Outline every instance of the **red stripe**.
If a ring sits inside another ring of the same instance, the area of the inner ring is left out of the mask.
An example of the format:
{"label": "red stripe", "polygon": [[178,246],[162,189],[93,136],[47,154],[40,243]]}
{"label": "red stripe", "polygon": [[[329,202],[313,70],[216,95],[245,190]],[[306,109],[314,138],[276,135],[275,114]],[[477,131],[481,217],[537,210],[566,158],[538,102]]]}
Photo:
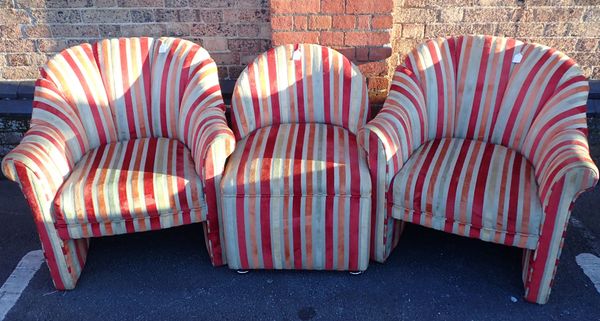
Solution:
{"label": "red stripe", "polygon": [[302,123],[307,121],[305,113],[304,98],[304,93],[303,82],[304,76],[302,68],[302,60],[300,59],[294,61],[295,70],[295,74],[296,84],[295,82],[297,100],[298,116],[298,121]]}
{"label": "red stripe", "polygon": [[[67,160],[68,160],[69,170],[71,170],[73,165],[73,155],[70,149],[65,143],[67,141],[62,133],[56,131],[57,129],[53,127],[49,127],[52,125],[45,122],[44,121],[44,125],[37,125],[32,127],[27,133],[27,137],[37,136],[41,137],[45,139],[50,143],[58,150],[64,153]],[[48,131],[52,131],[57,137],[51,135]]]}
{"label": "red stripe", "polygon": [[322,55],[323,77],[323,88],[324,110],[324,122],[328,124],[332,123],[331,116],[331,110],[330,112],[331,104],[331,97],[330,93],[331,89],[330,79],[331,75],[331,70],[329,58],[329,50],[325,47],[321,47]]}
{"label": "red stripe", "polygon": [[[189,129],[199,129],[199,126],[191,126],[192,119],[195,115],[194,121],[195,120],[203,116],[201,123],[207,123],[208,120],[217,118],[221,119],[223,117],[220,115],[207,117],[202,115],[199,111],[199,109],[203,109],[203,106],[198,107],[206,98],[219,91],[220,91],[220,86],[216,85],[208,88],[205,88],[201,95],[191,104],[190,112],[186,113],[186,118],[184,122],[184,133],[183,137],[189,137]],[[192,133],[197,139],[201,138],[200,135],[197,136]]]}
{"label": "red stripe", "polygon": [[125,88],[124,92],[125,106],[125,110],[128,126],[128,131],[130,135],[130,138],[137,138],[135,126],[136,128],[133,105],[132,100],[132,94],[130,89],[131,85],[129,82],[129,74],[128,63],[127,61],[131,54],[125,38],[120,38],[118,42],[119,42],[119,49],[121,65],[121,76],[123,81],[123,85]]}
{"label": "red stripe", "polygon": [[458,66],[459,64],[460,54],[457,52],[462,49],[462,47],[463,37],[459,37],[458,39],[454,37],[447,37],[446,40],[451,60],[452,60],[454,75],[452,75],[456,80],[456,76],[458,73]]}
{"label": "red stripe", "polygon": [[510,79],[510,72],[512,64],[512,58],[514,54],[516,41],[512,38],[508,38],[507,41],[503,56],[503,63],[499,81],[497,85],[497,92],[494,105],[493,114],[492,120],[490,128],[491,132],[490,137],[494,130],[497,120],[500,113],[500,109],[504,95]]}
{"label": "red stripe", "polygon": [[[587,90],[588,89],[588,85],[587,80],[584,76],[580,75],[578,75],[565,81],[558,86],[555,90],[556,93],[561,92],[561,91],[575,83],[582,82],[579,86],[585,86]],[[571,66],[575,65],[575,63],[572,59],[568,61],[563,64]]]}
{"label": "red stripe", "polygon": [[516,157],[514,159],[513,166],[511,172],[511,179],[509,195],[508,212],[507,231],[516,231],[516,222],[518,210],[519,193],[520,181],[521,177],[522,157]]}
{"label": "red stripe", "polygon": [[[206,66],[214,63],[214,60],[211,58],[207,58],[197,64],[191,72],[190,75],[195,75],[202,69]],[[198,49],[199,51],[199,48]]]}
{"label": "red stripe", "polygon": [[279,124],[280,122],[279,90],[278,86],[277,67],[275,53],[274,49],[267,52],[267,65],[270,87],[270,92],[271,108],[272,116],[271,114],[273,124]]}
{"label": "red stripe", "polygon": [[86,213],[88,222],[92,222],[97,223],[92,195],[93,194],[92,190],[95,186],[93,182],[99,167],[101,161],[106,149],[110,145],[102,145],[97,149],[93,155],[94,158],[90,167],[90,170],[84,184],[84,191],[83,193]]}
{"label": "red stripe", "polygon": [[440,138],[443,136],[443,132],[445,120],[445,116],[446,110],[444,106],[444,101],[445,95],[443,94],[444,90],[443,82],[445,79],[442,74],[439,57],[437,56],[437,52],[435,48],[434,42],[430,41],[427,44],[430,53],[436,76],[437,96],[437,115],[436,134],[435,138]]}
{"label": "red stripe", "polygon": [[[186,56],[182,65],[181,70],[179,85],[179,101],[181,102],[190,78],[190,76],[196,75],[190,73],[190,69],[193,59],[196,55],[200,47],[196,45],[190,45],[192,46],[187,46],[186,51]],[[204,59],[203,63],[207,62]]]}
{"label": "red stripe", "polygon": [[270,191],[270,180],[274,149],[278,131],[280,126],[276,125],[268,129],[269,133],[266,142],[264,156],[262,160],[260,190],[260,206],[261,238],[264,267],[267,269],[272,269],[273,265],[270,228],[271,224],[271,218],[269,197]]}
{"label": "red stripe", "polygon": [[[176,149],[175,151],[174,160],[175,164],[177,189],[175,192],[178,198],[180,204],[178,208],[185,209],[190,209],[186,192],[186,187],[187,183],[185,178],[186,174],[184,168],[185,160],[184,158],[188,155],[183,144],[177,143],[173,140],[169,140],[169,144],[173,144]],[[191,215],[183,215],[183,224],[191,224]],[[214,188],[211,186],[206,186],[205,189]]]}
{"label": "red stripe", "polygon": [[350,110],[351,104],[350,98],[352,89],[352,67],[350,61],[344,57],[343,60],[343,86],[342,109],[341,122],[346,129],[349,123]]}
{"label": "red stripe", "polygon": [[[161,75],[160,93],[159,100],[160,101],[159,105],[160,115],[159,115],[161,130],[161,134],[164,136],[168,135],[167,112],[167,104],[166,99],[168,83],[168,78],[170,75],[170,68],[171,62],[173,58],[174,52],[174,48],[176,48],[176,44],[174,42],[167,53],[165,53],[166,57],[162,70],[158,71]],[[156,53],[157,57],[162,54],[158,53],[160,46],[162,46],[163,42],[160,42],[156,47]]]}
{"label": "red stripe", "polygon": [[[416,111],[419,118],[419,123],[423,129],[425,127],[426,121],[423,112],[422,108],[419,108],[421,105],[417,99],[417,98],[412,95],[405,86],[400,86],[392,84],[390,91],[395,91],[403,95],[410,100],[413,106],[417,107]],[[409,69],[399,66],[398,71],[405,74],[410,77],[411,80],[416,84],[420,83],[419,82],[414,73]],[[426,134],[427,134],[425,130],[421,130],[420,133],[421,134],[420,141],[426,141]]]}
{"label": "red stripe", "polygon": [[[249,263],[247,249],[245,227],[246,226],[245,217],[246,209],[244,203],[245,197],[236,197],[236,205],[237,237],[240,260],[240,264],[243,269],[249,267]],[[239,168],[237,168],[236,187],[236,195],[244,195],[245,178],[245,174],[243,170],[247,167],[247,163],[251,148],[257,135],[250,135],[245,144],[244,149],[241,155]]]}
{"label": "red stripe", "polygon": [[[581,106],[573,107],[556,114],[543,125],[538,132],[547,134],[556,124],[572,116],[580,115],[581,113],[585,114],[586,110],[586,104]],[[527,153],[531,159],[535,159],[531,157],[531,156],[536,154],[538,147],[543,147],[539,144],[545,141],[542,136],[542,139],[537,139],[531,148],[531,150]]]}
{"label": "red stripe", "polygon": [[[135,144],[135,140],[133,140],[126,143],[124,154],[124,158],[121,164],[121,172],[119,178],[119,187],[118,193],[120,208],[121,216],[126,220],[130,220],[133,218],[129,209],[129,204],[128,200],[127,191],[124,187],[128,184],[132,184],[129,177],[128,178],[128,173],[131,168],[131,163],[133,156],[133,152]],[[127,230],[128,234],[134,231],[132,230]]]}
{"label": "red stripe", "polygon": [[523,102],[530,90],[530,87],[533,81],[538,72],[545,63],[551,56],[549,52],[545,52],[543,56],[536,62],[528,73],[523,85],[520,90],[516,100],[508,118],[502,139],[502,145],[507,146],[511,145],[509,141],[513,133],[514,126],[517,122],[517,117],[519,113],[522,109]]}
{"label": "red stripe", "polygon": [[431,152],[427,153],[424,161],[417,174],[417,179],[415,183],[414,195],[413,202],[413,209],[421,209],[422,200],[423,196],[423,190],[426,176],[429,169],[433,160],[435,153],[439,146],[441,141],[438,138],[432,141],[430,149]]}
{"label": "red stripe", "polygon": [[330,271],[333,267],[333,238],[336,228],[333,223],[334,211],[333,212],[334,205],[334,198],[329,195],[335,194],[334,185],[335,179],[334,172],[335,156],[334,152],[335,146],[335,142],[334,138],[336,133],[333,126],[326,126],[326,146],[324,146],[326,150],[326,166],[325,170],[326,184],[326,190],[325,194],[329,196],[326,197],[325,224],[325,268]]}
{"label": "red stripe", "polygon": [[348,132],[348,151],[350,164],[350,174],[351,176],[347,181],[351,186],[350,216],[349,229],[349,242],[350,246],[349,251],[349,268],[352,272],[358,270],[359,255],[359,250],[360,246],[359,241],[359,224],[361,211],[360,210],[360,195],[361,183],[360,179],[361,177],[359,169],[359,150],[357,146],[353,146],[352,142],[356,143],[356,137],[352,134]]}
{"label": "red stripe", "polygon": [[[480,228],[483,226],[482,221],[486,184],[490,170],[491,161],[494,151],[494,144],[485,144],[484,151],[480,165],[477,171],[476,185],[475,186],[472,209],[471,222],[472,227],[469,232],[469,237],[480,238]],[[513,229],[508,231],[514,231]]]}
{"label": "red stripe", "polygon": [[572,66],[572,65],[568,63],[569,61],[561,64],[552,74],[549,80],[546,79],[543,93],[539,103],[536,107],[537,107],[535,112],[534,119],[538,116],[539,113],[543,111],[547,101],[554,94],[559,91],[556,90],[558,86],[559,82],[564,75]]}
{"label": "red stripe", "polygon": [[[371,241],[370,245],[371,249],[371,256],[375,255],[375,247],[377,240],[375,239],[377,235],[376,231],[377,227],[377,209],[379,205],[377,199],[377,195],[379,195],[378,185],[379,175],[386,175],[388,170],[386,165],[386,172],[380,172],[377,165],[379,162],[379,140],[376,135],[369,131],[368,132],[368,148],[367,159],[370,172],[372,186],[372,190],[371,192],[373,196],[371,204]],[[390,215],[391,217],[392,210],[390,209],[383,209],[382,212],[388,214],[383,218],[385,222]],[[386,239],[387,235],[384,230],[383,240],[383,244],[386,244]],[[392,199],[386,195],[385,199]],[[383,206],[386,207],[385,200]]]}
{"label": "red stripe", "polygon": [[58,113],[59,111],[55,108],[40,101],[34,100],[33,104],[33,108],[35,108],[46,111],[50,113],[64,121],[71,130],[75,135],[74,135],[77,140],[79,147],[81,151],[85,151],[85,145],[84,138],[87,134],[79,132],[72,119],[64,115],[62,112]]}
{"label": "red stripe", "polygon": [[93,117],[100,144],[106,144],[108,141],[105,130],[106,130],[105,126],[103,125],[101,117],[99,113],[100,108],[101,107],[97,106],[91,93],[92,90],[89,88],[85,79],[89,78],[81,72],[76,63],[71,56],[71,55],[64,51],[62,55],[69,65],[71,66],[72,70],[76,75],[79,80],[79,84],[83,87],[83,91],[86,97],[86,99]]}
{"label": "red stripe", "polygon": [[[470,141],[461,140],[460,143],[461,145],[458,157],[451,175],[451,179],[450,186],[458,186],[458,180],[459,180],[465,164],[466,157],[468,153],[470,145]],[[448,196],[447,200],[446,209],[448,218],[445,224],[445,232],[452,232],[453,224],[457,219],[455,211],[456,198],[457,194],[457,188],[450,188],[448,192]]]}
{"label": "red stripe", "polygon": [[[15,164],[16,171],[23,188],[22,191],[23,191],[32,210],[38,232],[41,242],[43,245],[45,259],[50,271],[52,279],[57,289],[65,289],[65,286],[61,277],[57,263],[56,254],[53,249],[52,242],[49,237],[46,225],[44,223],[45,221],[38,205],[36,196],[33,192],[34,188],[28,177],[26,166]],[[58,253],[59,256],[62,253]]]}
{"label": "red stripe", "polygon": [[[293,227],[293,238],[294,260],[294,265],[295,269],[302,269],[302,258],[301,227],[300,219],[302,215],[301,210],[301,197],[293,197],[292,211]],[[302,173],[303,170],[301,162],[303,158],[302,149],[304,142],[304,138],[306,126],[297,126],[297,140],[294,153],[293,166],[293,173]],[[301,194],[302,190],[301,175],[294,175],[293,180],[293,195],[297,194]]]}
{"label": "red stripe", "polygon": [[541,238],[535,253],[530,259],[533,261],[530,267],[532,271],[528,285],[529,291],[526,297],[532,301],[537,300],[539,293],[541,283],[548,258],[551,242],[557,236],[553,234],[556,224],[557,214],[562,196],[562,192],[564,188],[565,179],[564,177],[555,183],[555,187],[553,192],[544,211],[546,217],[539,235],[545,235],[545,237]]}
{"label": "red stripe", "polygon": [[[147,146],[146,161],[144,165],[144,173],[142,173],[143,176],[144,194],[146,197],[146,206],[147,212],[150,217],[154,217],[158,215],[157,206],[156,208],[154,193],[155,189],[154,185],[153,178],[155,171],[155,159],[157,155],[156,151],[157,149],[157,140],[149,140]],[[157,229],[160,227],[151,224],[152,229]]]}
{"label": "red stripe", "polygon": [[[143,37],[139,39],[140,45],[140,51],[142,58],[142,76],[145,93],[146,97],[146,105],[148,109],[148,115],[150,119],[152,114],[151,110],[152,102],[152,94],[151,96],[152,87],[150,78],[151,76],[151,62],[149,58],[149,43],[148,38]],[[149,133],[146,134],[154,135],[154,124],[151,118],[149,122]]]}
{"label": "red stripe", "polygon": [[[253,112],[254,114],[255,128],[259,128],[262,127],[260,108],[259,97],[257,91],[257,87],[255,77],[255,64],[250,64],[248,67],[248,78],[252,101]],[[245,133],[248,134],[250,133]]]}

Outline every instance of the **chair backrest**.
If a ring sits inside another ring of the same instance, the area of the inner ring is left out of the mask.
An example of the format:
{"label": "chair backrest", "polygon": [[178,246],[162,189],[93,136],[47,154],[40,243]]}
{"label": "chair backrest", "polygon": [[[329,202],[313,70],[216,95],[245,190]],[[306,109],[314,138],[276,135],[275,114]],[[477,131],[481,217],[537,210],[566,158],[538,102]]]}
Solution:
{"label": "chair backrest", "polygon": [[[571,85],[580,87],[585,80],[575,62],[559,51],[542,45],[525,43],[514,39],[488,36],[460,36],[430,40],[420,45],[407,55],[404,65],[414,73],[424,94],[428,121],[426,139],[450,137],[480,140],[520,150],[525,142],[527,134],[546,104],[553,95]],[[582,88],[587,88],[587,82]]]}
{"label": "chair backrest", "polygon": [[365,124],[368,116],[368,101],[367,88],[364,77],[356,66],[340,53],[330,48],[312,44],[303,44],[299,45],[281,45],[258,56],[241,74],[236,83],[232,101],[232,116],[233,130],[238,140],[246,136],[258,128],[281,123],[325,123],[343,127],[354,133]]}
{"label": "chair backrest", "polygon": [[[63,117],[76,117],[73,121],[81,124],[83,131],[78,134],[85,135],[90,148],[116,141],[148,137],[160,137],[179,138],[185,119],[179,115],[184,112],[186,100],[199,99],[199,89],[187,88],[188,83],[193,82],[195,86],[205,86],[202,90],[219,104],[222,104],[216,66],[208,53],[197,44],[177,38],[154,38],[128,38],[108,39],[92,44],[82,44],[64,50],[49,60],[41,72],[42,76],[36,84],[36,94],[32,122],[51,120],[49,113]],[[44,95],[49,93],[62,95],[67,104],[62,105],[52,104],[53,111],[44,108]]]}

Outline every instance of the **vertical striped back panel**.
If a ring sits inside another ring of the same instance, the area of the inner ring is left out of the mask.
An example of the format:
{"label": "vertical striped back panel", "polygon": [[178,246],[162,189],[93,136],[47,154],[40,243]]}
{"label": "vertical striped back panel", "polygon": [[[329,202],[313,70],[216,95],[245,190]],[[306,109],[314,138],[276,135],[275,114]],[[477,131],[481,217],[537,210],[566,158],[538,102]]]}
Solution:
{"label": "vertical striped back panel", "polygon": [[[177,132],[184,127],[185,116],[180,118],[187,96],[197,96],[198,90],[186,86],[191,82],[200,83],[195,77],[204,77],[212,83],[202,89],[206,94],[220,97],[216,66],[206,51],[198,45],[186,40],[171,38],[120,38],[103,40],[94,44],[84,44],[66,49],[51,59],[43,69],[41,83],[46,83],[46,86],[55,87],[63,94],[68,105],[68,111],[58,111],[76,119],[81,122],[81,135],[86,137],[89,144],[88,149],[112,142],[139,138],[158,137],[179,138],[184,142],[183,132]],[[34,118],[45,118],[38,109],[34,109]],[[193,97],[191,99],[206,99],[206,97]]]}
{"label": "vertical striped back panel", "polygon": [[418,46],[406,57],[405,66],[414,72],[423,91],[426,102],[426,111],[429,122],[426,140],[447,137],[480,140],[512,148],[522,152],[527,135],[537,117],[542,114],[547,102],[555,92],[564,86],[579,82],[585,82],[577,65],[570,59],[559,51],[539,44],[527,44],[514,39],[485,36],[461,36],[430,40]]}
{"label": "vertical striped back panel", "polygon": [[232,115],[233,129],[237,139],[243,138],[256,129],[274,124],[291,123],[321,123],[341,126],[356,134],[357,130],[365,124],[368,116],[368,95],[364,76],[347,58],[335,50],[317,45],[302,44],[304,45],[283,45],[270,50],[257,57],[242,73],[238,79],[232,100]]}

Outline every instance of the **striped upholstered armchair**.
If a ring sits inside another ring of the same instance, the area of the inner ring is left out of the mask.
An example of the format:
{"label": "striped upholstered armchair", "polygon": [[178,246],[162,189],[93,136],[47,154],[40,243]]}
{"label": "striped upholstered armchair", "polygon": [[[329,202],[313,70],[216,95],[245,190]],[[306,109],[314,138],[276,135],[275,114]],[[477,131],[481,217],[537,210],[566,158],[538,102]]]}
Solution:
{"label": "striped upholstered armchair", "polygon": [[[588,85],[574,61],[558,51],[541,45],[524,43],[513,39],[484,36],[465,36],[427,41],[408,54],[404,66],[397,67],[389,96],[381,112],[359,134],[359,139],[366,150],[379,193],[377,197],[377,229],[385,230],[391,219],[414,223],[447,232],[491,242],[522,248],[524,252],[522,273],[526,300],[544,304],[548,299],[572,205],[578,195],[595,184],[598,178],[598,170],[590,158],[586,136],[586,104]],[[376,256],[382,260],[388,255],[393,241],[392,230],[375,240]]]}
{"label": "striped upholstered armchair", "polygon": [[316,45],[285,45],[270,50],[257,57],[243,72],[237,81],[232,102],[232,120],[237,146],[226,167],[222,182],[223,221],[229,267],[236,269],[316,269],[362,271],[368,267],[370,225],[371,183],[364,151],[359,147],[355,134],[366,122],[368,113],[367,90],[364,77],[357,68],[341,54],[334,50]]}
{"label": "striped upholstered armchair", "polygon": [[218,220],[216,191],[227,156],[234,150],[235,138],[226,124],[216,65],[205,50],[192,42],[173,38],[123,38],[102,41],[92,45],[84,44],[67,49],[52,58],[42,70],[36,85],[31,126],[19,146],[4,158],[2,168],[7,177],[19,183],[31,207],[49,269],[56,289],[74,289],[85,262],[90,238],[159,229],[197,222],[204,222],[207,245],[213,264],[218,265],[225,263],[221,244]]}

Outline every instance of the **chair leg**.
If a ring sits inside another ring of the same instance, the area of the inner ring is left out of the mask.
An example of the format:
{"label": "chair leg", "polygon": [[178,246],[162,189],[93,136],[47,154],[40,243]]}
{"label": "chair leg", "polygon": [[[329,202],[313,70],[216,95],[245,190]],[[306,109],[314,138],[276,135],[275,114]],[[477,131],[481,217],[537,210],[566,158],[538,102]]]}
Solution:
{"label": "chair leg", "polygon": [[548,301],[562,248],[570,214],[571,207],[573,203],[569,201],[572,198],[561,198],[560,191],[562,190],[558,188],[558,192],[552,194],[549,202],[550,204],[546,209],[546,216],[542,226],[540,237],[536,250],[524,250],[522,265],[523,269],[522,275],[525,289],[525,300],[533,303],[544,304]]}
{"label": "chair leg", "polygon": [[42,248],[54,285],[57,290],[69,290],[74,288],[84,266],[89,246],[89,239],[65,240],[61,239],[54,225],[54,217],[50,210],[51,204],[47,201],[54,198],[54,193],[49,193],[52,189],[47,185],[45,181],[38,181],[32,182],[32,172],[20,165],[15,168],[22,191],[30,207],[41,243]]}
{"label": "chair leg", "polygon": [[84,267],[89,247],[89,239],[65,240],[60,239],[54,227],[50,227],[46,230],[47,225],[43,224],[37,224],[39,234],[47,265],[49,269],[54,285],[57,290],[69,290],[74,289]]}
{"label": "chair leg", "polygon": [[[560,245],[552,248],[539,248],[536,250],[524,250],[523,257],[523,280],[525,289],[525,293],[524,297],[526,301],[533,303],[544,304],[548,301],[556,272],[561,250]],[[562,246],[562,238],[558,241]]]}

